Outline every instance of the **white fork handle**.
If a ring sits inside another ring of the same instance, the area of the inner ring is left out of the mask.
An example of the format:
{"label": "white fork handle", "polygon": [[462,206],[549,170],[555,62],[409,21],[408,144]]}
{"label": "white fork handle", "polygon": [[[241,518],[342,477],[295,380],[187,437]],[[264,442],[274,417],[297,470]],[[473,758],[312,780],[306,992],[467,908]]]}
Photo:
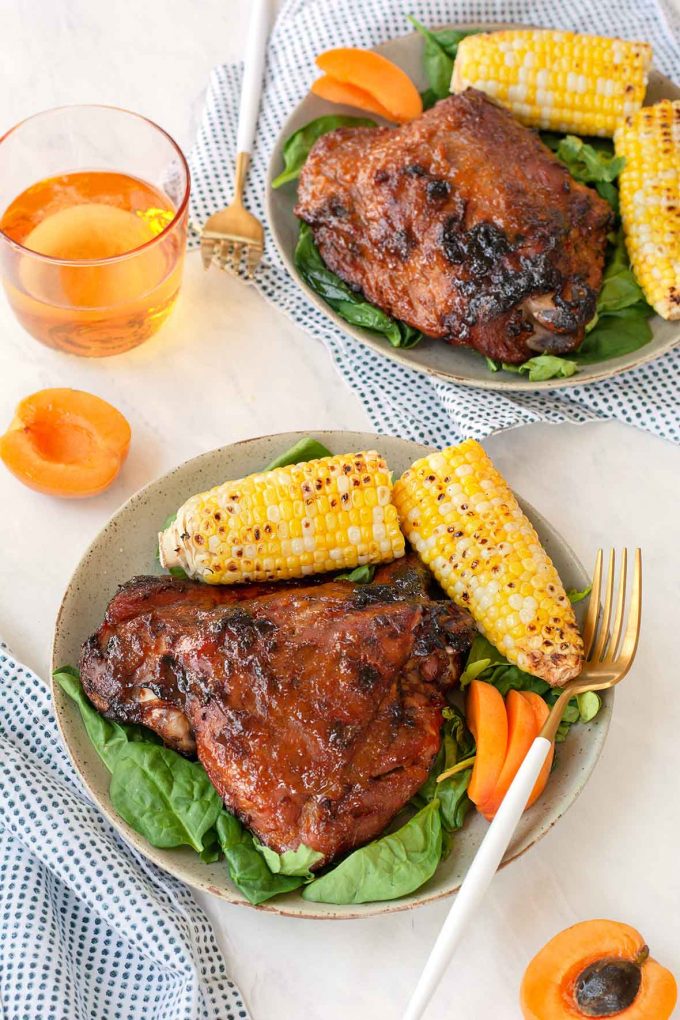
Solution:
{"label": "white fork handle", "polygon": [[534,741],[503,800],[467,873],[433,948],[402,1020],[420,1020],[429,1001],[437,987],[468,924],[475,916],[486,892],[502,860],[551,747],[550,741],[540,735]]}
{"label": "white fork handle", "polygon": [[244,72],[240,104],[237,141],[237,153],[245,152],[251,154],[261,96],[266,44],[269,30],[270,16],[270,0],[250,0],[249,5],[243,5],[250,8],[250,17],[245,55]]}

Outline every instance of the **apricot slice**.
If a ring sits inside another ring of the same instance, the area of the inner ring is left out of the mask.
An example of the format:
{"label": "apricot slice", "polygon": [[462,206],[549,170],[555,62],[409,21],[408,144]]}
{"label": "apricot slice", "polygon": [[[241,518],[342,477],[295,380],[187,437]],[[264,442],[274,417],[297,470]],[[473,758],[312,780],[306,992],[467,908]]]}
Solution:
{"label": "apricot slice", "polygon": [[469,686],[466,704],[466,722],[476,741],[476,754],[468,789],[468,797],[480,808],[491,799],[504,763],[508,741],[508,716],[503,698],[499,691],[492,685],[483,681],[473,680]]}
{"label": "apricot slice", "polygon": [[344,104],[376,114],[390,121],[394,121],[398,119],[380,104],[370,93],[354,85],[340,81],[325,75],[311,83],[311,89],[312,93],[331,102]]}
{"label": "apricot slice", "polygon": [[[526,806],[526,810],[533,805],[545,789],[551,772],[555,750],[555,746],[553,742]],[[535,714],[537,726],[537,736],[547,719],[550,711],[544,699],[535,692],[527,691],[522,693],[522,697],[530,704]]]}
{"label": "apricot slice", "polygon": [[17,407],[15,417],[8,430],[0,439],[0,457],[10,471],[24,484],[38,491],[55,496],[74,498],[90,496],[105,490],[118,474],[128,451],[131,434],[129,424],[120,412],[101,398],[83,391],[65,388],[54,388],[40,391],[24,399]]}
{"label": "apricot slice", "polygon": [[399,121],[408,121],[422,114],[422,100],[414,84],[405,72],[391,61],[374,52],[357,48],[335,48],[320,54],[316,60],[317,65],[325,74],[338,81],[352,85],[370,94],[385,109],[391,114],[391,119]]}
{"label": "apricot slice", "polygon": [[[548,942],[530,962],[523,977],[520,993],[520,1003],[524,1020],[568,1020],[592,1016],[614,1016],[627,1020],[669,1020],[677,1001],[677,987],[673,974],[648,956],[648,949],[640,933],[621,922],[599,919],[579,923],[563,931]],[[640,974],[639,983],[631,980],[631,967],[638,967]]]}
{"label": "apricot slice", "polygon": [[489,821],[493,818],[533,742],[538,732],[537,717],[530,703],[517,690],[509,690],[505,702],[508,724],[507,749],[505,759],[494,790],[488,801],[482,802],[477,806]]}

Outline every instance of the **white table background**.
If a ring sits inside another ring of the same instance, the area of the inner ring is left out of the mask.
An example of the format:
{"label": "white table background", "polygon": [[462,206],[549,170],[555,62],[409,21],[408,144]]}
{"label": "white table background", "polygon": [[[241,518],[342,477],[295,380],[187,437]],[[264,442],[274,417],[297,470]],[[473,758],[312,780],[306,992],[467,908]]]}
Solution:
{"label": "white table background", "polygon": [[[582,426],[533,426],[492,437],[485,445],[511,483],[557,526],[584,561],[590,562],[598,545],[643,544],[646,572],[644,631],[636,667],[619,694],[611,733],[599,767],[578,802],[541,843],[497,877],[480,916],[445,979],[428,1016],[435,1020],[459,1016],[482,1020],[518,1017],[517,992],[524,967],[543,942],[567,925],[601,915],[639,926],[656,956],[680,974],[680,880],[678,876],[680,741],[678,607],[680,603],[678,528],[680,450],[616,422]],[[191,456],[245,437],[294,429],[363,428],[369,424],[361,405],[335,372],[326,351],[246,287],[213,271],[206,275],[192,253],[179,305],[161,334],[137,351],[107,360],[80,360],[43,348],[21,330],[0,298],[0,428],[6,427],[20,398],[46,386],[74,386],[105,396],[127,416],[134,432],[130,458],[109,492],[83,502],[56,501],[25,489],[0,466],[1,547],[0,632],[18,656],[46,677],[53,620],[64,588],[78,558],[112,512],[137,488]],[[0,132],[39,109],[71,102],[108,102],[144,113],[168,129],[186,149],[191,145],[210,66],[242,54],[248,4],[238,0],[22,0],[0,0],[0,34],[4,86],[0,91]],[[390,1020],[398,1017],[446,911],[446,903],[388,917],[341,923],[299,921],[234,907],[203,896],[228,962],[256,1020]]]}

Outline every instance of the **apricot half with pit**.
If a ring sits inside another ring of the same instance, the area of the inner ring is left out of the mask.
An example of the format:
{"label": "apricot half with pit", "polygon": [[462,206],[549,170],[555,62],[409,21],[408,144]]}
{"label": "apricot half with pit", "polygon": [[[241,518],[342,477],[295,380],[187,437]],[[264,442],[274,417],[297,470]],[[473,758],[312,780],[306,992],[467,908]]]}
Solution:
{"label": "apricot half with pit", "polygon": [[677,1000],[677,986],[672,974],[649,956],[649,950],[640,933],[628,925],[608,920],[591,920],[572,926],[551,939],[529,963],[522,982],[520,1000],[524,1020],[574,1020],[578,1018],[619,1017],[623,1020],[670,1020]]}

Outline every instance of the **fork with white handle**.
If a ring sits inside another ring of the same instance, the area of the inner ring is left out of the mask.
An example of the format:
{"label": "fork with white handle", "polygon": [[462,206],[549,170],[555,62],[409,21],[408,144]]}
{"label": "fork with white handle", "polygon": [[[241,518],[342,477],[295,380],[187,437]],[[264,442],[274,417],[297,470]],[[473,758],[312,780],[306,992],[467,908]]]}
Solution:
{"label": "fork with white handle", "polygon": [[402,1020],[420,1020],[468,924],[474,917],[507,849],[551,747],[568,701],[577,694],[613,687],[628,673],[636,653],[640,629],[642,592],[641,553],[638,548],[635,553],[632,585],[624,624],[624,613],[626,604],[627,554],[623,550],[616,599],[614,593],[615,553],[610,551],[604,603],[601,609],[600,596],[602,588],[602,550],[598,550],[588,611],[583,630],[585,664],[580,676],[565,685],[538,737],[534,741],[504,798],[469,869],[441,930],[405,1012]]}
{"label": "fork with white handle", "polygon": [[247,171],[252,150],[262,89],[265,53],[270,21],[270,0],[251,0],[248,5],[250,18],[244,65],[244,72],[239,113],[234,189],[234,198],[229,206],[211,215],[206,222],[201,233],[201,251],[204,268],[208,269],[214,260],[222,268],[240,276],[242,262],[250,278],[255,270],[262,257],[264,248],[264,229],[258,219],[245,209],[243,198]]}

